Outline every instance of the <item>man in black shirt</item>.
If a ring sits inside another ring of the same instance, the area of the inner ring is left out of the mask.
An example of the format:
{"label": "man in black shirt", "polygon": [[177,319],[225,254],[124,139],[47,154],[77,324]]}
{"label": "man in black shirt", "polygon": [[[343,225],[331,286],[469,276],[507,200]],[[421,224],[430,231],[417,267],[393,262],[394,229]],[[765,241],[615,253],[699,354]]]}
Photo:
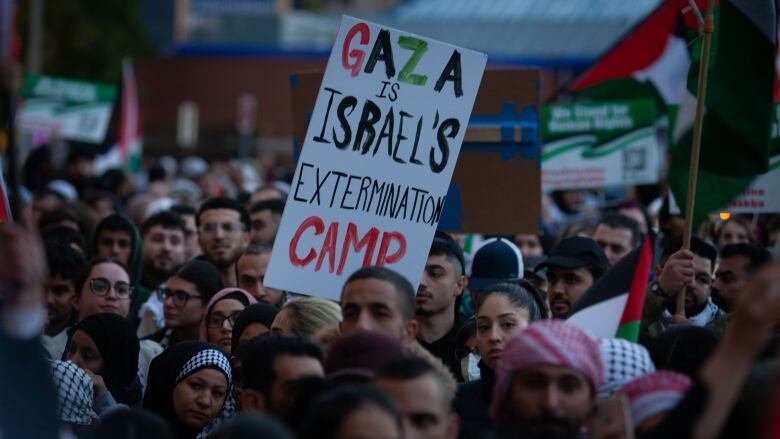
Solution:
{"label": "man in black shirt", "polygon": [[447,365],[458,381],[462,381],[460,362],[455,354],[457,332],[460,326],[458,309],[459,299],[467,284],[463,251],[450,235],[438,231],[434,238],[416,296],[416,312],[419,329],[417,339],[420,344]]}

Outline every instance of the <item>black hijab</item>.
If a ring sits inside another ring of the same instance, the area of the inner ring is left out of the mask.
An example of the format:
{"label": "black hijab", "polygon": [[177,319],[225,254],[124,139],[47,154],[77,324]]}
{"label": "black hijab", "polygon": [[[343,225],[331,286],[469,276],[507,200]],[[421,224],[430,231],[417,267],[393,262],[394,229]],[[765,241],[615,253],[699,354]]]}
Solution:
{"label": "black hijab", "polygon": [[[100,375],[103,379],[108,390],[117,402],[131,406],[138,404],[142,398],[141,386],[138,377],[138,361],[140,346],[134,327],[128,319],[113,313],[99,313],[90,316],[77,323],[70,331],[68,344],[75,332],[79,330],[89,335],[97,347],[104,361],[104,365]],[[63,354],[63,359],[67,358],[68,348]]]}
{"label": "black hijab", "polygon": [[279,311],[275,306],[265,303],[255,303],[247,307],[239,313],[233,326],[232,333],[231,353],[235,353],[237,349],[241,335],[248,326],[253,323],[260,323],[270,329],[275,318]]}
{"label": "black hijab", "polygon": [[[169,421],[175,436],[180,439],[196,437],[199,433],[183,424],[176,414],[173,407],[173,395],[175,386],[189,376],[200,370],[209,368],[222,372],[226,378],[228,386],[226,404],[232,391],[232,370],[228,358],[221,352],[217,346],[201,341],[184,341],[170,347],[159,355],[151,362],[145,395],[143,401],[143,407],[161,416]],[[227,407],[223,405],[222,409],[215,419],[219,419]]]}

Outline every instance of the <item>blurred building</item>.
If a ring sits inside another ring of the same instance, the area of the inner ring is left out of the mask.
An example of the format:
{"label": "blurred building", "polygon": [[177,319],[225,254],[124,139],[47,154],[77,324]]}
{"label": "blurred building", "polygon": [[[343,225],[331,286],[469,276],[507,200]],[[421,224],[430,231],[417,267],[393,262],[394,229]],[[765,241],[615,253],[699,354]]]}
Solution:
{"label": "blurred building", "polygon": [[291,121],[289,98],[289,76],[292,72],[324,68],[342,14],[347,14],[487,53],[489,65],[535,66],[543,69],[543,96],[552,93],[561,83],[585,67],[660,3],[659,0],[271,0],[143,0],[143,20],[148,33],[158,46],[163,57],[137,62],[147,150],[152,153],[176,153],[177,107],[187,100],[199,107],[198,147],[207,155],[232,155],[237,151],[240,140],[236,127],[238,98],[248,94],[257,99],[257,130],[252,136],[255,150],[271,149],[290,150]]}

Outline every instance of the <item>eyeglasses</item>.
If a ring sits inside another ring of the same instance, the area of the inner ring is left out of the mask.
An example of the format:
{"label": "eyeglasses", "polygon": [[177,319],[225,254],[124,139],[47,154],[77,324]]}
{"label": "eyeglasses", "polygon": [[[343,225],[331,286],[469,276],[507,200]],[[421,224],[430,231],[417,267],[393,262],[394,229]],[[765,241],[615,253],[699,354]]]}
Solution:
{"label": "eyeglasses", "polygon": [[160,297],[161,301],[165,302],[169,297],[172,301],[173,305],[177,307],[181,307],[185,306],[188,302],[190,298],[203,298],[199,295],[192,295],[182,290],[173,291],[166,288],[158,293]]}
{"label": "eyeglasses", "polygon": [[229,321],[231,329],[234,326],[236,318],[240,312],[236,312],[228,316],[220,314],[212,314],[208,316],[207,321],[207,326],[212,328],[219,327],[223,327],[225,320]]}
{"label": "eyeglasses", "polygon": [[205,234],[212,235],[216,234],[218,229],[221,229],[226,234],[233,234],[243,230],[243,226],[241,224],[233,222],[228,223],[210,223],[202,224],[199,229],[201,234]]}
{"label": "eyeglasses", "polygon": [[[94,278],[89,281],[91,292],[98,296],[106,296],[111,289],[111,284],[109,280],[104,278]],[[128,298],[132,294],[133,288],[128,282],[118,281],[113,286],[114,291],[119,298]]]}

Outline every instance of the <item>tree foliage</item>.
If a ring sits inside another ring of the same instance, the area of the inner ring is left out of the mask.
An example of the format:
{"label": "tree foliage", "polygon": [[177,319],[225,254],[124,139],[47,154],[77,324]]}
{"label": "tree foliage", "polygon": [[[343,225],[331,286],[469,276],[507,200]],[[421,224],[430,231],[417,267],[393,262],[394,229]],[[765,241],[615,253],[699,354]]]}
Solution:
{"label": "tree foliage", "polygon": [[[121,61],[124,56],[138,57],[151,55],[154,51],[153,47],[143,30],[140,20],[139,0],[49,0],[44,2],[45,6],[42,73],[81,79],[116,83],[121,79]],[[18,13],[17,20],[19,32],[23,42],[23,50],[27,51],[27,29],[29,25],[30,0],[19,0],[18,5]]]}

